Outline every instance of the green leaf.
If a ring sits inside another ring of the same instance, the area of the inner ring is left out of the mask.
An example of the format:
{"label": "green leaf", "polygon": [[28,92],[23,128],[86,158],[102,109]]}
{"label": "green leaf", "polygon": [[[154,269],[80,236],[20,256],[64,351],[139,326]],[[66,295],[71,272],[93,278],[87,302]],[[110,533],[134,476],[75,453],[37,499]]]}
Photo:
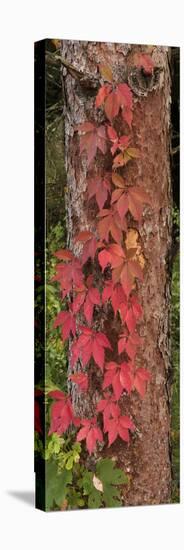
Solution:
{"label": "green leaf", "polygon": [[58,474],[57,467],[56,463],[52,462],[46,464],[46,510],[51,510],[56,503],[60,508],[66,496],[67,490],[67,485],[72,482],[72,471],[64,469],[60,474]]}
{"label": "green leaf", "polygon": [[94,488],[92,478],[93,480],[93,473],[87,471],[84,475],[82,479],[82,485],[84,490],[84,494],[89,495],[90,493],[93,489]]}
{"label": "green leaf", "polygon": [[67,461],[65,466],[67,470],[71,470],[73,466],[73,462],[74,460],[73,456],[70,456]]}
{"label": "green leaf", "polygon": [[101,506],[102,502],[102,498],[100,492],[98,491],[94,488],[90,494],[88,498],[88,507],[91,508],[99,508]]}
{"label": "green leaf", "polygon": [[112,484],[116,485],[128,483],[128,479],[123,470],[116,468],[115,467],[114,461],[111,459],[106,458],[108,459],[103,459],[98,462],[97,465],[96,472],[97,470],[97,477],[99,477],[103,484],[103,485],[108,484]]}
{"label": "green leaf", "polygon": [[120,507],[122,504],[121,498],[119,490],[111,485],[106,485],[104,490],[103,497],[104,502],[107,507]]}

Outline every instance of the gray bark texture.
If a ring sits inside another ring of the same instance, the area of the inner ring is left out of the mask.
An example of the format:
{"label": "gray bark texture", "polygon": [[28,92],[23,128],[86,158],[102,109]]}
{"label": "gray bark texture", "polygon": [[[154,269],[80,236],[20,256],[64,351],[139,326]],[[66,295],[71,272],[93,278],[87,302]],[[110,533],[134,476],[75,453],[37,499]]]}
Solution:
{"label": "gray bark texture", "polygon": [[[144,346],[139,351],[136,357],[136,364],[149,370],[152,376],[143,400],[136,391],[122,397],[122,414],[128,414],[133,418],[136,428],[129,445],[119,439],[109,448],[102,449],[101,456],[117,457],[118,465],[130,476],[130,484],[123,489],[124,504],[129,505],[138,505],[168,503],[171,498],[170,422],[170,274],[169,263],[171,244],[171,223],[172,199],[170,169],[170,93],[169,50],[165,47],[153,47],[152,52],[155,68],[153,76],[145,77],[140,70],[132,67],[133,55],[138,52],[145,51],[146,47],[133,45],[75,41],[62,41],[61,58],[76,68],[76,76],[63,66],[62,72],[64,85],[66,106],[65,115],[65,139],[67,186],[66,204],[68,237],[68,245],[78,255],[82,246],[74,244],[74,237],[79,231],[90,230],[97,234],[97,209],[95,200],[87,201],[86,188],[87,167],[85,153],[79,156],[79,138],[74,129],[76,125],[86,121],[101,123],[105,120],[104,114],[99,110],[94,109],[94,99],[100,84],[99,63],[108,64],[112,67],[114,78],[117,83],[127,82],[133,91],[133,145],[140,150],[140,158],[128,164],[123,173],[128,181],[140,186],[149,193],[153,203],[153,208],[145,207],[142,222],[139,227],[136,222],[129,221],[129,228],[139,244],[144,263],[144,282],[138,286],[139,298],[142,304],[144,315],[139,326],[139,332],[144,338]],[[87,416],[93,414],[96,401],[99,397],[98,390],[100,373],[96,376],[91,366],[91,390],[86,397],[75,389],[71,389],[76,414]],[[104,331],[113,343],[120,332],[120,322],[115,319],[108,305],[101,311],[95,313],[94,325]],[[90,170],[90,176],[98,169],[110,169],[113,160],[100,154]],[[111,360],[117,360],[117,351],[114,356]],[[98,279],[98,267],[96,267],[96,279]]]}

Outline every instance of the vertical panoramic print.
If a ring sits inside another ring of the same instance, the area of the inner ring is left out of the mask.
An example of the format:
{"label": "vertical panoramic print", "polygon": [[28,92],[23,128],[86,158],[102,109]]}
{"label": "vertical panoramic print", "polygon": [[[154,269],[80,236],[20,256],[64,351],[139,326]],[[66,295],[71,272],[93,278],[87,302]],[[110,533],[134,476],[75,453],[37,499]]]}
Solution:
{"label": "vertical panoramic print", "polygon": [[179,48],[162,46],[49,39],[35,43],[35,447],[36,507],[46,511],[60,511],[171,503],[179,501],[179,66]]}

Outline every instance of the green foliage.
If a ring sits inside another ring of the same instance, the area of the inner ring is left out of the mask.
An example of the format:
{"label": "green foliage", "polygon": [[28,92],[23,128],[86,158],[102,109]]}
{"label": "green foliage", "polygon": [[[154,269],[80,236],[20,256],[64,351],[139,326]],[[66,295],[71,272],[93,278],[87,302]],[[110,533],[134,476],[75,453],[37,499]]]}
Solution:
{"label": "green foliage", "polygon": [[122,505],[122,501],[120,491],[116,486],[128,483],[128,479],[123,471],[115,467],[113,460],[108,458],[100,460],[98,463],[97,461],[95,475],[94,472],[85,471],[83,477],[79,482],[79,486],[83,488],[84,495],[88,495],[88,508],[98,508],[104,505],[108,507],[116,507]]}
{"label": "green foliage", "polygon": [[128,483],[128,479],[124,472],[120,469],[115,467],[114,460],[106,458],[98,461],[93,471],[87,470],[83,464],[83,458],[81,454],[81,444],[75,441],[74,433],[71,432],[68,436],[60,437],[55,433],[47,437],[45,450],[38,434],[34,437],[36,438],[35,451],[45,460],[46,476],[46,509],[51,510],[65,508],[72,510],[79,508],[93,508],[122,506],[122,499],[119,486]]}
{"label": "green foliage", "polygon": [[62,472],[58,472],[57,464],[54,462],[46,462],[46,511],[54,509],[55,503],[60,509],[66,497],[68,486],[72,481],[72,472],[68,470],[64,469]]}
{"label": "green foliage", "polygon": [[61,309],[59,297],[58,287],[57,283],[51,285],[51,280],[55,272],[56,259],[53,254],[60,247],[65,245],[65,228],[59,223],[54,227],[48,233],[46,255],[47,260],[46,265],[47,265],[46,276],[46,328],[47,326],[46,335],[46,372],[47,378],[54,380],[55,384],[60,386],[62,390],[66,391],[67,354],[67,345],[63,343],[59,329],[56,331],[53,327],[54,320]]}
{"label": "green foliage", "polygon": [[68,469],[66,470],[71,470],[74,466],[74,464],[79,462],[80,459],[81,447],[80,443],[76,442],[74,442],[71,449],[67,450],[67,441],[66,439],[64,448],[60,453],[58,459],[58,464],[60,471],[64,468]]}
{"label": "green foliage", "polygon": [[48,440],[46,444],[45,453],[45,460],[49,460],[56,455],[58,455],[64,443],[64,439],[60,437],[55,433],[53,433],[49,438],[48,436]]}

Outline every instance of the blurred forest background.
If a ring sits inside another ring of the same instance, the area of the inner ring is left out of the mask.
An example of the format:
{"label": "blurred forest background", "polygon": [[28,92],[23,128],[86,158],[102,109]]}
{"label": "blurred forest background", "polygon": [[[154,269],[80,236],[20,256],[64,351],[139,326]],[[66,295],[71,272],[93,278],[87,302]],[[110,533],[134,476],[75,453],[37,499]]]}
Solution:
{"label": "blurred forest background", "polygon": [[[61,340],[59,331],[53,330],[53,321],[61,308],[60,298],[57,284],[50,283],[54,272],[55,260],[52,253],[66,244],[65,209],[64,195],[67,191],[66,186],[66,179],[64,163],[63,102],[61,80],[61,70],[60,53],[57,41],[47,40],[46,67],[46,198],[47,220],[47,278],[46,295],[47,335],[46,339],[47,375],[47,387],[51,389],[55,386],[66,391],[67,351],[66,346]],[[179,48],[171,48],[172,101],[172,143],[171,158],[173,193],[173,239],[172,262],[172,293],[171,316],[172,364],[172,465],[173,475],[172,502],[179,502],[179,380]]]}

